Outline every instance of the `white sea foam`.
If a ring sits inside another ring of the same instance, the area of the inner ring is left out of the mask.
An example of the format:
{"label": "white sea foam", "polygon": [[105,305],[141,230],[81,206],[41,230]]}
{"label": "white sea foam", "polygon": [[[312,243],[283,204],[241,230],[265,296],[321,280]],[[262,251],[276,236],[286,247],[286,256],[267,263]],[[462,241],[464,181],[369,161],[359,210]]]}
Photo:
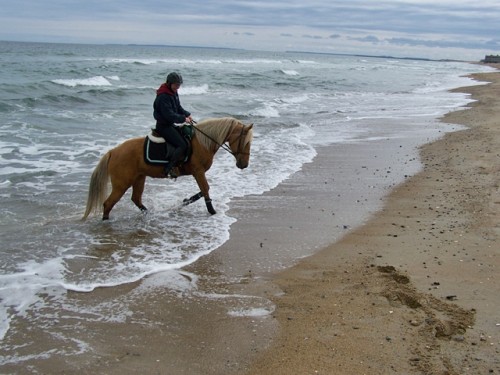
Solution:
{"label": "white sea foam", "polygon": [[274,101],[278,103],[285,104],[292,104],[294,105],[308,101],[313,95],[309,94],[302,94],[300,95],[283,97],[279,98],[276,98]]}
{"label": "white sea foam", "polygon": [[297,71],[293,70],[280,70],[286,75],[292,76],[296,76],[300,75]]}
{"label": "white sea foam", "polygon": [[262,308],[258,307],[259,308],[246,308],[231,310],[228,313],[229,316],[236,317],[262,317],[270,315],[273,312],[266,308]]}
{"label": "white sea foam", "polygon": [[[50,81],[57,84],[70,87],[83,86],[110,86],[112,85],[106,77],[102,76],[94,76],[94,77],[79,79],[57,79]],[[109,78],[112,79],[114,78]]]}
{"label": "white sea foam", "polygon": [[253,109],[253,110],[245,114],[248,116],[253,117],[255,116],[269,118],[278,118],[280,117],[280,113],[278,108],[275,104],[271,103],[266,103],[261,106],[261,107]]}
{"label": "white sea foam", "polygon": [[21,271],[14,273],[0,275],[0,340],[2,340],[9,329],[11,321],[14,315],[24,316],[27,309],[40,299],[35,295],[45,288],[57,286],[64,270],[64,268],[60,257],[45,260],[42,264],[33,261],[29,261],[17,266]]}
{"label": "white sea foam", "polygon": [[179,94],[182,95],[200,95],[205,94],[209,92],[209,88],[208,84],[203,84],[205,85],[197,86],[182,86],[179,90]]}

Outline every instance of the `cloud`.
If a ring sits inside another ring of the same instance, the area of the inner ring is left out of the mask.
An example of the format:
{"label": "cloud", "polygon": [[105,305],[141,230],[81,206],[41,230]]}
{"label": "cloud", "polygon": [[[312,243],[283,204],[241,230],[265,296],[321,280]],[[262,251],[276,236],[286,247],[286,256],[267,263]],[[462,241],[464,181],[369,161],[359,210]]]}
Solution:
{"label": "cloud", "polygon": [[232,33],[235,35],[253,36],[255,35],[255,34],[251,32],[241,32],[243,33],[237,32]]}
{"label": "cloud", "polygon": [[311,39],[323,39],[323,37],[319,35],[313,35],[306,34],[302,35],[302,38]]}
{"label": "cloud", "polygon": [[356,49],[365,50],[377,46],[374,50],[386,54],[380,48],[387,48],[389,52],[414,53],[431,55],[435,53],[463,55],[466,48],[471,54],[499,48],[498,23],[500,16],[500,2],[495,0],[380,0],[376,2],[372,0],[261,0],[194,0],[174,3],[157,0],[106,0],[24,0],[3,4],[0,16],[0,39],[10,40],[60,41],[75,42],[130,43],[214,46],[273,50],[296,48],[301,50],[350,52]]}
{"label": "cloud", "polygon": [[366,35],[368,36],[360,37],[348,37],[348,39],[353,40],[357,40],[357,41],[369,43],[376,44],[381,42],[378,37],[371,35]]}
{"label": "cloud", "polygon": [[405,38],[391,38],[386,40],[390,44],[405,46],[423,46],[433,48],[453,48],[476,49],[491,49],[495,50],[500,49],[500,40],[475,41],[469,40],[428,40]]}

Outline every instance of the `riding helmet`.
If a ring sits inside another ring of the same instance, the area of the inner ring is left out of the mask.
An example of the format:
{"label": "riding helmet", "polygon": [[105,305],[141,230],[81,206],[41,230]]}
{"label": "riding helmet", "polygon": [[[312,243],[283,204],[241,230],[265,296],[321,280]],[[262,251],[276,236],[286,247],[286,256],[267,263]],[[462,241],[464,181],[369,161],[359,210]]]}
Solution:
{"label": "riding helmet", "polygon": [[166,82],[168,84],[182,84],[183,82],[182,76],[178,73],[174,72],[168,74]]}

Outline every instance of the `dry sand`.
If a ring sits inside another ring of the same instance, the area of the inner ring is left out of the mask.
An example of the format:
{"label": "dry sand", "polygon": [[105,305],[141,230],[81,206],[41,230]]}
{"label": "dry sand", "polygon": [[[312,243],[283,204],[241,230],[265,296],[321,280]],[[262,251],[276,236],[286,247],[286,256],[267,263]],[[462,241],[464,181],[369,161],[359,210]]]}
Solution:
{"label": "dry sand", "polygon": [[387,199],[384,208],[365,225],[347,235],[343,239],[276,276],[274,281],[284,293],[273,299],[277,307],[274,315],[279,323],[279,333],[270,348],[253,363],[247,374],[493,374],[500,373],[500,286],[499,280],[500,258],[500,72],[473,75],[475,79],[493,83],[487,85],[463,88],[456,91],[471,93],[476,102],[471,104],[469,109],[452,112],[442,119],[446,122],[466,125],[469,129],[447,134],[443,139],[421,147],[424,170],[396,188]]}

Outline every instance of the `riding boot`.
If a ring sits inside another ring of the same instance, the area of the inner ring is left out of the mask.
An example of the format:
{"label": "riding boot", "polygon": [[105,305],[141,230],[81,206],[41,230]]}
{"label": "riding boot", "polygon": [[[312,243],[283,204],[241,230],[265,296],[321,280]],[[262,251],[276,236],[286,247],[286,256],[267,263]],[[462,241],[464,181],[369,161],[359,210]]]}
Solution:
{"label": "riding boot", "polygon": [[174,166],[170,171],[170,177],[176,179],[179,175],[179,170],[178,168]]}
{"label": "riding boot", "polygon": [[176,163],[172,162],[168,162],[165,166],[164,169],[166,177],[168,177],[176,179],[178,176],[178,174],[175,167],[176,167]]}
{"label": "riding boot", "polygon": [[174,169],[174,164],[171,162],[169,162],[165,164],[164,169],[165,174],[167,177],[171,174],[173,167]]}

